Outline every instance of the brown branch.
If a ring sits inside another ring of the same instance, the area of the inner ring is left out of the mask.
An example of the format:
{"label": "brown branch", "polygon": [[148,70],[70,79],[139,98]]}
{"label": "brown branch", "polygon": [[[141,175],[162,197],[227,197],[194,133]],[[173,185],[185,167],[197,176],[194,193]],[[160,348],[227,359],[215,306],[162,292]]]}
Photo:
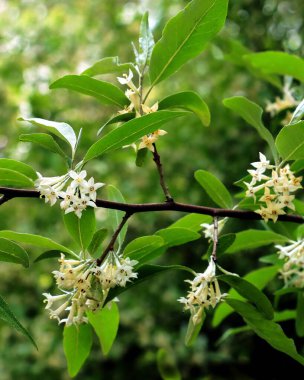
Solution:
{"label": "brown branch", "polygon": [[155,162],[159,174],[160,184],[163,190],[164,194],[166,198],[166,202],[173,202],[173,199],[166,184],[164,176],[164,173],[160,157],[157,150],[156,145],[157,144],[153,143],[154,150],[153,153],[153,161]]}
{"label": "brown branch", "polygon": [[114,245],[117,239],[119,234],[124,226],[128,220],[132,215],[132,213],[126,212],[121,222],[118,226],[113,235],[108,245],[105,249],[101,256],[96,261],[97,266],[101,265],[105,258],[107,257],[108,253],[114,250]]}
{"label": "brown branch", "polygon": [[217,259],[217,255],[218,237],[218,220],[216,216],[214,216],[213,223],[214,227],[213,242],[213,246],[212,253],[211,255],[213,260],[216,261]]}
{"label": "brown branch", "polygon": [[[176,202],[153,203],[137,204],[133,204],[109,201],[101,199],[97,199],[96,204],[98,207],[123,211],[132,214],[144,212],[171,211],[176,211],[190,213],[194,213],[220,217],[227,217],[245,220],[262,220],[261,216],[254,212],[250,211],[226,209],[214,208]],[[39,198],[40,194],[37,190],[17,189],[14,188],[0,187],[0,193],[9,197],[7,200],[15,198]],[[304,217],[297,215],[280,215],[278,219],[280,221],[292,222],[301,224],[304,223]]]}

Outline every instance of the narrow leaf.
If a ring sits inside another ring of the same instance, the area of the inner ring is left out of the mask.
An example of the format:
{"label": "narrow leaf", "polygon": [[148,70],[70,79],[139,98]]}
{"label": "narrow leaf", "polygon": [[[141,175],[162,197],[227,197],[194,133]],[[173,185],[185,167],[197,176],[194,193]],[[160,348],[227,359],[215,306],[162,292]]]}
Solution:
{"label": "narrow leaf", "polygon": [[115,105],[119,107],[124,107],[130,103],[129,99],[125,96],[124,92],[114,85],[107,82],[102,81],[94,79],[84,75],[68,75],[59,79],[50,85],[50,89],[64,88],[94,97],[98,100],[103,104],[108,105]]}
{"label": "narrow leaf", "polygon": [[9,240],[4,238],[0,238],[0,261],[6,262],[10,262],[20,264],[27,268],[29,267],[29,260],[27,252],[21,247],[17,244]]}
{"label": "narrow leaf", "polygon": [[38,351],[38,348],[35,342],[30,334],[19,321],[3,298],[0,295],[0,318],[10,325],[12,327],[25,336],[26,336],[35,347]]}
{"label": "narrow leaf", "polygon": [[113,73],[117,74],[121,74],[127,72],[134,67],[131,63],[129,63],[120,64],[119,59],[116,55],[115,57],[107,57],[100,60],[95,63],[90,67],[81,73],[82,75],[86,75],[90,77],[92,77],[100,75]]}
{"label": "narrow leaf", "polygon": [[297,301],[296,320],[296,330],[297,334],[299,337],[303,337],[304,335],[304,317],[303,319],[304,311],[304,293],[303,291],[299,291],[297,295]]}
{"label": "narrow leaf", "polygon": [[243,56],[253,67],[258,68],[263,72],[269,74],[275,74],[293,77],[303,82],[304,80],[304,60],[298,56],[279,51],[269,51],[263,52],[250,54]]}
{"label": "narrow leaf", "polygon": [[304,121],[301,121],[292,125],[288,125],[281,129],[276,139],[276,146],[280,155],[285,161],[303,159],[304,157]]}
{"label": "narrow leaf", "polygon": [[53,137],[47,134],[43,133],[34,133],[30,134],[23,134],[19,136],[19,140],[23,142],[30,142],[41,146],[46,149],[58,154],[65,158],[67,158],[66,154],[63,151]]}
{"label": "narrow leaf", "polygon": [[89,207],[82,212],[81,218],[78,218],[73,212],[63,215],[65,225],[72,238],[77,242],[84,252],[91,242],[95,231],[96,222],[94,208]]}
{"label": "narrow leaf", "polygon": [[128,121],[133,119],[136,115],[137,114],[133,112],[129,112],[127,113],[120,114],[116,116],[115,116],[110,119],[104,124],[101,126],[97,133],[97,136],[101,134],[101,133],[107,125]]}
{"label": "narrow leaf", "polygon": [[169,228],[184,228],[195,231],[196,232],[200,231],[202,229],[201,224],[205,223],[209,223],[208,224],[212,222],[212,217],[208,215],[194,214],[189,214],[185,216],[184,216],[168,227]]}
{"label": "narrow leaf", "polygon": [[23,174],[18,171],[13,170],[9,169],[0,168],[0,185],[3,186],[10,186],[19,188],[26,187],[26,188],[30,187],[34,187],[34,183],[32,179],[29,178]]}
{"label": "narrow leaf", "polygon": [[132,144],[145,135],[153,132],[162,127],[168,121],[178,117],[184,116],[185,112],[159,111],[129,121],[125,123],[119,128],[112,131],[103,137],[91,146],[84,158],[84,162],[86,162],[105,153],[118,149],[126,145]]}
{"label": "narrow leaf", "polygon": [[98,337],[104,355],[108,354],[115,340],[117,333],[119,325],[119,310],[117,304],[114,302],[110,302],[112,303],[105,306],[105,307],[98,311],[94,313],[89,311],[87,314],[89,321]]}
{"label": "narrow leaf", "polygon": [[189,319],[187,330],[185,338],[185,345],[188,347],[192,346],[195,342],[202,327],[206,316],[205,312],[202,313],[202,314],[200,323],[196,324],[193,324],[193,322],[192,315]]}
{"label": "narrow leaf", "polygon": [[294,341],[286,336],[280,325],[272,321],[266,319],[251,305],[238,300],[228,299],[225,301],[238,313],[243,317],[245,321],[254,331],[259,337],[263,339],[275,349],[284,353],[303,365],[304,365],[304,358],[298,354]]}
{"label": "narrow leaf", "polygon": [[1,231],[0,232],[0,237],[8,239],[22,243],[33,245],[39,247],[46,248],[52,250],[58,250],[62,252],[66,252],[74,256],[76,255],[68,248],[60,244],[59,244],[48,238],[38,235],[23,233],[7,230],[3,230]]}
{"label": "narrow leaf", "polygon": [[261,107],[255,103],[251,101],[245,97],[239,96],[224,99],[223,104],[245,120],[249,124],[255,128],[259,134],[261,138],[267,142],[271,150],[273,156],[276,161],[278,157],[273,136],[270,132],[264,125],[262,121],[262,117],[263,111]]}
{"label": "narrow leaf", "polygon": [[271,231],[248,229],[250,230],[243,231],[236,233],[236,238],[233,244],[228,248],[227,253],[233,253],[245,250],[251,250],[260,247],[269,245],[275,243],[286,243],[289,239],[284,236]]}
{"label": "narrow leaf", "polygon": [[[102,249],[101,245],[107,235],[107,229],[103,228],[98,230],[94,233],[91,243],[88,247],[88,250],[91,255],[94,259],[97,252],[97,257],[101,255],[101,249]],[[99,252],[96,251],[100,250],[99,251]]]}
{"label": "narrow leaf", "polygon": [[156,232],[156,235],[160,236],[164,240],[164,244],[167,248],[175,246],[178,246],[198,239],[202,236],[200,234],[194,231],[184,228],[170,227],[172,228],[167,228],[160,230]]}
{"label": "narrow leaf", "polygon": [[205,48],[207,44],[220,30],[223,26],[226,18],[228,2],[227,0],[193,0],[181,11],[166,24],[161,38],[156,44],[153,50],[150,65],[150,75],[152,86],[171,75],[175,72],[188,61],[201,53]]}
{"label": "narrow leaf", "polygon": [[251,283],[237,276],[227,275],[222,275],[217,278],[221,281],[223,281],[228,284],[238,292],[241,296],[250,301],[254,303],[261,314],[263,314],[265,318],[269,319],[273,319],[274,313],[272,306],[268,298],[255,286]]}
{"label": "narrow leaf", "polygon": [[128,257],[132,260],[136,260],[140,263],[136,265],[141,265],[150,260],[150,255],[158,248],[164,245],[164,241],[162,237],[153,235],[151,236],[145,236],[135,239],[128,244],[125,248],[123,254],[124,257]]}
{"label": "narrow leaf", "polygon": [[197,115],[197,116],[201,121],[204,126],[208,127],[210,124],[210,112],[208,106],[204,101],[197,93],[190,91],[186,92],[182,92],[171,95],[167,97],[160,101],[158,109],[161,110],[171,108],[179,108],[188,110],[192,112]]}
{"label": "narrow leaf", "polygon": [[197,181],[204,189],[210,198],[219,206],[223,208],[233,208],[233,202],[230,194],[227,189],[221,181],[216,177],[212,174],[207,171],[203,170],[197,170],[194,176]]}
{"label": "narrow leaf", "polygon": [[3,169],[7,169],[18,172],[31,179],[32,180],[36,180],[38,177],[36,172],[33,168],[26,164],[22,162],[16,160],[4,158],[0,158],[0,168]]}
{"label": "narrow leaf", "polygon": [[73,129],[69,124],[62,122],[56,122],[43,119],[39,118],[19,118],[18,120],[22,121],[26,121],[34,125],[44,128],[58,137],[66,142],[71,146],[72,152],[74,154],[76,148],[77,142],[77,138],[75,133]]}
{"label": "narrow leaf", "polygon": [[65,355],[67,362],[69,375],[72,377],[76,376],[80,369],[81,369],[91,350],[92,342],[92,329],[90,325],[85,324],[81,324],[77,326],[73,325],[69,326],[70,327],[65,326],[63,334],[63,346]]}
{"label": "narrow leaf", "polygon": [[294,124],[301,120],[304,116],[304,98],[298,105],[295,110],[289,123],[290,124]]}
{"label": "narrow leaf", "polygon": [[180,372],[179,372],[177,367],[173,356],[166,350],[162,348],[158,350],[157,355],[157,362],[158,370],[160,374],[162,380],[181,380],[182,378]]}

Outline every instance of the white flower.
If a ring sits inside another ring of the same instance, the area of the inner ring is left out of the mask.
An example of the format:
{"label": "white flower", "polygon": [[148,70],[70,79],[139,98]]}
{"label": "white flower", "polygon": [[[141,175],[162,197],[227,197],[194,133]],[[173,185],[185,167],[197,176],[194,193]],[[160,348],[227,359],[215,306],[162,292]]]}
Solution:
{"label": "white flower", "polygon": [[133,78],[133,73],[131,69],[129,69],[129,72],[127,76],[127,74],[123,74],[123,77],[117,77],[117,81],[118,80],[120,84],[125,85],[129,85]]}
{"label": "white flower", "polygon": [[158,109],[158,102],[157,102],[152,106],[150,107],[144,104],[141,105],[143,112],[146,114],[152,113],[157,111]]}
{"label": "white flower", "polygon": [[164,130],[158,130],[154,132],[143,137],[141,142],[139,145],[138,149],[141,149],[146,148],[153,152],[154,152],[154,148],[153,144],[158,140],[159,136],[162,136],[168,133]]}
{"label": "white flower", "polygon": [[[213,240],[214,238],[214,224],[212,223],[203,223],[200,225],[203,229],[203,232],[205,236],[205,238]],[[223,220],[218,221],[218,233],[219,235],[224,226],[228,219],[227,218],[221,219]]]}
{"label": "white flower", "polygon": [[251,163],[251,165],[257,169],[260,173],[264,173],[266,169],[270,169],[274,166],[269,164],[270,161],[266,159],[266,156],[260,152],[259,155],[260,161]]}
{"label": "white flower", "polygon": [[94,183],[94,178],[92,177],[88,180],[85,191],[89,196],[91,200],[96,201],[96,192],[97,190],[105,185],[104,183]]}
{"label": "white flower", "polygon": [[84,170],[79,173],[74,172],[76,171],[71,170],[69,173],[69,175],[73,180],[70,185],[73,188],[79,187],[81,189],[86,187],[87,185],[87,181],[86,183],[85,178],[87,174],[88,173]]}
{"label": "white flower", "polygon": [[43,297],[44,296],[47,298],[42,302],[47,303],[45,309],[50,309],[53,304],[53,303],[66,298],[68,296],[67,294],[63,294],[55,296],[53,296],[49,293],[43,293]]}

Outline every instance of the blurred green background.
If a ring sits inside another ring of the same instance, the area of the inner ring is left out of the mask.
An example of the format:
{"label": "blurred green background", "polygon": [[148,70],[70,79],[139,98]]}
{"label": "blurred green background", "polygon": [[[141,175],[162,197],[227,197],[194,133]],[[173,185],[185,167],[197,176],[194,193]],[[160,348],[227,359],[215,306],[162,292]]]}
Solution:
{"label": "blurred green background", "polygon": [[[79,73],[100,58],[119,55],[121,62],[133,60],[131,41],[137,42],[141,14],[148,9],[155,37],[159,39],[164,23],[188,2],[177,0],[132,1],[110,0],[70,1],[0,0],[0,157],[12,158],[26,162],[45,175],[58,175],[64,173],[65,168],[60,158],[46,152],[41,148],[17,141],[19,134],[27,132],[32,128],[15,120],[20,116],[28,117],[32,116],[69,123],[77,130],[83,127],[83,137],[79,151],[79,159],[96,138],[96,132],[103,123],[114,114],[115,110],[102,106],[94,99],[64,90],[48,90],[49,83],[66,74]],[[158,144],[171,194],[179,201],[207,205],[212,204],[192,177],[196,169],[209,170],[215,174],[236,194],[237,188],[232,184],[245,174],[250,162],[257,160],[259,150],[265,152],[265,146],[254,131],[222,105],[223,98],[235,95],[244,95],[264,107],[267,101],[281,95],[278,89],[256,77],[243,66],[240,56],[241,44],[252,51],[281,50],[303,56],[303,25],[304,3],[300,0],[235,0],[230,3],[226,27],[203,54],[183,67],[177,74],[153,91],[152,97],[156,100],[178,91],[189,90],[197,91],[209,105],[212,117],[211,128],[204,128],[193,115],[176,121],[167,127],[168,134]],[[184,379],[283,379],[284,368],[300,370],[299,366],[290,359],[276,352],[250,333],[239,335],[218,345],[218,340],[227,327],[240,325],[241,321],[237,316],[230,316],[219,329],[212,331],[209,317],[195,345],[187,350],[183,344],[188,316],[175,300],[186,293],[183,274],[171,273],[124,294],[120,300],[121,322],[118,337],[107,359],[102,357],[96,339],[93,352],[77,379],[160,379],[156,362],[157,351],[163,347],[171,353]],[[43,306],[41,293],[54,290],[51,272],[57,265],[57,261],[44,261],[25,270],[11,264],[0,263],[0,291],[22,322],[33,334],[39,345],[38,352],[22,337],[0,322],[0,380],[20,379],[68,379],[61,341],[62,327],[49,320]],[[150,202],[163,200],[156,171],[151,160],[142,168],[135,167],[135,153],[130,149],[123,149],[90,163],[87,168],[96,180],[117,186],[128,202]],[[40,200],[20,199],[5,203],[0,210],[0,228],[43,235],[73,247],[72,241],[63,228],[61,212],[58,206],[51,208]],[[133,216],[126,241],[152,233],[168,225],[183,215],[175,213],[152,213]],[[204,269],[201,257],[207,246],[206,240],[202,239],[190,245],[170,250],[158,263],[169,264],[177,263],[189,265],[199,272]],[[245,252],[224,260],[224,267],[242,275],[261,265],[257,262],[260,252]],[[265,113],[265,122],[272,131],[279,130],[284,111],[274,121]],[[228,230],[236,231],[247,226],[259,228],[259,222],[239,225],[235,220],[228,225]],[[106,210],[98,209],[97,215],[99,226],[106,225]],[[41,251],[29,247],[30,257],[35,258]],[[285,322],[287,333],[294,334],[293,326]],[[106,196],[105,190],[100,190],[100,196]],[[109,76],[109,80],[116,82],[115,76]],[[303,342],[298,340],[300,353]]]}

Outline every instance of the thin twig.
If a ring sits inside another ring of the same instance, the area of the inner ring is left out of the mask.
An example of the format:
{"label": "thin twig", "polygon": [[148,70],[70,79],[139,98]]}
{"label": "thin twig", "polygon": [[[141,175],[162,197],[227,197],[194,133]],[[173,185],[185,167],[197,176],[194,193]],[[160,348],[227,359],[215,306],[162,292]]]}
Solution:
{"label": "thin twig", "polygon": [[100,257],[100,258],[97,259],[96,262],[98,266],[103,262],[109,253],[110,252],[114,250],[114,245],[117,239],[119,234],[126,223],[130,217],[131,217],[132,213],[126,212],[121,222],[118,226],[113,235],[108,245],[105,249]]}
{"label": "thin twig", "polygon": [[[255,212],[242,210],[214,208],[196,205],[177,202],[150,203],[138,204],[133,204],[109,201],[101,199],[97,199],[95,203],[97,207],[108,209],[120,210],[132,214],[144,212],[173,211],[201,214],[220,217],[227,217],[245,220],[262,220],[261,216]],[[6,195],[10,198],[5,201],[16,198],[39,198],[40,194],[37,190],[19,189],[4,187],[0,187],[0,194]],[[304,218],[299,215],[287,215],[280,215],[278,221],[292,222],[300,224],[304,224]]]}
{"label": "thin twig", "polygon": [[160,184],[166,198],[166,202],[173,202],[173,199],[166,184],[164,174],[163,167],[161,161],[160,156],[157,150],[156,145],[154,142],[153,144],[154,149],[153,154],[153,159],[157,167],[158,172],[159,174]]}

